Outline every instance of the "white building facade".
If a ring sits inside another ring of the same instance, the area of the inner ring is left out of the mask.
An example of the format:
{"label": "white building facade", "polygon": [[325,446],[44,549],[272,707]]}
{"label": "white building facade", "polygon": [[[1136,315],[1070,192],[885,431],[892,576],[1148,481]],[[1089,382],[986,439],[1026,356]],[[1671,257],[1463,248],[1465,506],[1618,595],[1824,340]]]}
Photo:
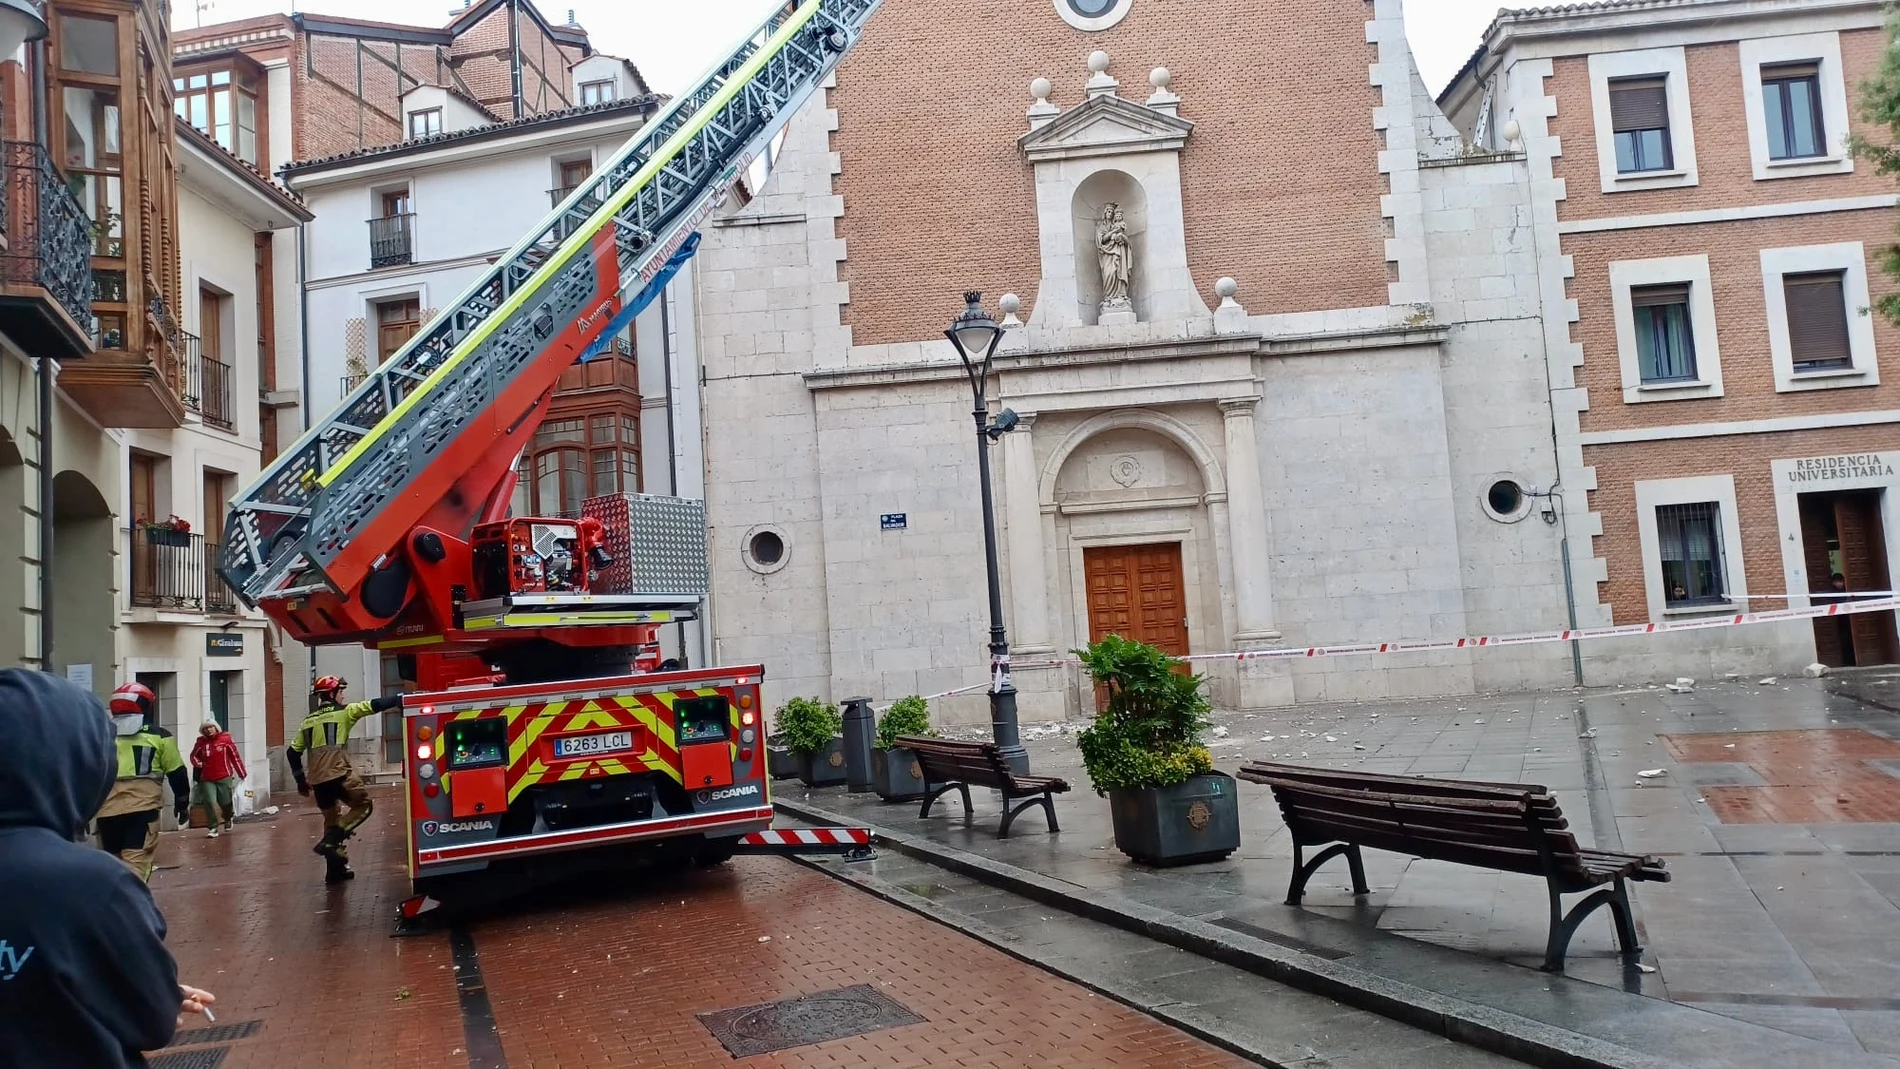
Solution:
{"label": "white building facade", "polygon": [[[309,377],[312,411],[327,411],[434,315],[452,302],[641,127],[657,106],[625,61],[596,56],[574,69],[575,93],[601,81],[613,88],[599,103],[503,124],[483,117],[444,90],[424,86],[404,96],[412,125],[440,129],[416,140],[291,165],[285,179],[317,216],[309,231],[304,293],[311,328]],[[611,352],[569,371],[523,464],[515,504],[517,514],[555,514],[579,509],[580,498],[598,493],[639,492],[703,497],[694,290],[690,266],[639,318]],[[394,657],[352,647],[315,649],[315,672],[343,674],[361,695],[402,689]],[[705,664],[708,653],[699,623],[687,623],[662,635],[670,655]],[[373,731],[362,744],[388,768],[397,763]]]}
{"label": "white building facade", "polygon": [[229,498],[259,475],[267,422],[277,415],[261,388],[269,365],[299,350],[295,322],[277,321],[272,249],[280,242],[294,248],[298,229],[311,216],[293,197],[181,120],[178,129],[180,266],[186,300],[176,316],[184,360],[186,425],[173,430],[114,431],[124,478],[116,513],[123,518],[116,562],[120,568],[119,670],[123,679],[144,682],[160,696],[160,722],[175,733],[186,750],[204,722],[213,719],[230,732],[244,756],[249,776],[236,793],[240,814],[261,805],[270,788],[270,720],[266,696],[267,623],[262,614],[244,609],[214,571]]}

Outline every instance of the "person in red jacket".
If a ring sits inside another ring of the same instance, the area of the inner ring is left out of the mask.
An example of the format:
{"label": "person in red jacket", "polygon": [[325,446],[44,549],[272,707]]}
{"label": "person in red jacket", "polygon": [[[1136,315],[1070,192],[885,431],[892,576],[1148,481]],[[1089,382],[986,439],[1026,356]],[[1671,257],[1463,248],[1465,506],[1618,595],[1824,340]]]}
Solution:
{"label": "person in red jacket", "polygon": [[221,829],[231,829],[234,813],[234,795],[237,782],[248,775],[240,753],[230,735],[214,720],[206,720],[189,756],[200,789],[200,799],[205,808],[210,837],[217,838]]}

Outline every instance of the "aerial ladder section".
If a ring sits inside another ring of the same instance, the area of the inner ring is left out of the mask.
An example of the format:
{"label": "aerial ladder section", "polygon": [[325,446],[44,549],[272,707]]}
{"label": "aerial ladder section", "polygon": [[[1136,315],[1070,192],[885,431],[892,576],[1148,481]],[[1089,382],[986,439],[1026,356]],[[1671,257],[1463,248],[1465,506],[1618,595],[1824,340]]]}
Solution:
{"label": "aerial ladder section", "polygon": [[691,90],[675,99],[526,237],[302,437],[232,502],[218,571],[246,606],[259,607],[304,643],[367,642],[386,635],[458,628],[462,590],[436,591],[418,573],[441,564],[445,575],[468,573],[468,534],[475,523],[505,517],[518,463],[565,368],[602,352],[695,250],[698,227],[856,42],[882,0],[806,0],[781,6]]}

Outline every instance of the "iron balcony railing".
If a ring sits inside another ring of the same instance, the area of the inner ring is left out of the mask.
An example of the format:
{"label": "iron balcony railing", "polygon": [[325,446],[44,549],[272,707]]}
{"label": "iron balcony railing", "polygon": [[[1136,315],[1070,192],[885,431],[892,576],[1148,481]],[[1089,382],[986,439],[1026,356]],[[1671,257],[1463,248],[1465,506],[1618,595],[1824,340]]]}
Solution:
{"label": "iron balcony railing", "polygon": [[94,284],[91,260],[93,245],[92,223],[43,146],[29,142],[4,142],[4,196],[0,196],[0,220],[9,242],[3,259],[6,282],[39,286],[54,298],[75,323],[85,327],[91,323]]}
{"label": "iron balcony railing", "polygon": [[372,269],[413,263],[413,213],[397,215],[371,219],[368,222],[370,233],[370,265]]}
{"label": "iron balcony railing", "polygon": [[130,530],[131,602],[137,607],[196,612],[204,611],[208,564],[217,558],[206,556],[204,536],[160,527],[137,526]]}
{"label": "iron balcony railing", "polygon": [[238,615],[239,603],[235,594],[216,571],[216,564],[220,557],[222,546],[206,542],[203,547],[204,583],[206,595],[206,611],[211,614],[222,615]]}
{"label": "iron balcony railing", "polygon": [[234,369],[213,355],[203,353],[201,339],[196,335],[181,331],[185,377],[185,384],[181,397],[188,410],[198,413],[207,425],[230,431],[234,426],[232,396]]}
{"label": "iron balcony railing", "polygon": [[131,603],[136,607],[182,612],[237,615],[239,603],[234,593],[215,570],[221,547],[206,541],[203,535],[163,528],[139,526],[129,530],[131,573]]}

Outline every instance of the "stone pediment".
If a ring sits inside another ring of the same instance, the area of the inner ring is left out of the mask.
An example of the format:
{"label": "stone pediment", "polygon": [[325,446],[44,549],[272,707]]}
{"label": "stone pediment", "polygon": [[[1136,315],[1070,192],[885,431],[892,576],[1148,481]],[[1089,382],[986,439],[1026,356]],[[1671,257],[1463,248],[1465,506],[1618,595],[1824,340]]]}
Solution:
{"label": "stone pediment", "polygon": [[1180,150],[1196,124],[1171,114],[1111,95],[1100,95],[1066,111],[1019,138],[1019,145],[1026,158],[1033,163],[1086,157]]}

